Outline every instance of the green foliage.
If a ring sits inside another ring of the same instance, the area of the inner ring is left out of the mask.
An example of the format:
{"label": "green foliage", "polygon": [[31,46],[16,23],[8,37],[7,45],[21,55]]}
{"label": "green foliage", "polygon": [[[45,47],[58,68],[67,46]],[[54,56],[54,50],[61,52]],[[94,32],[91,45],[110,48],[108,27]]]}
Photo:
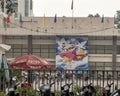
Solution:
{"label": "green foliage", "polygon": [[101,87],[97,85],[98,86],[94,86],[94,87],[96,91],[95,95],[93,96],[102,96],[102,94]]}
{"label": "green foliage", "polygon": [[118,28],[120,28],[120,22],[119,20],[117,27]]}
{"label": "green foliage", "polygon": [[60,91],[56,91],[55,94],[55,96],[61,96],[61,95]]}
{"label": "green foliage", "polygon": [[6,96],[4,92],[0,92],[0,96]]}
{"label": "green foliage", "polygon": [[13,13],[15,13],[15,9],[16,9],[18,4],[12,0],[6,0],[6,4],[5,9],[6,7],[6,13],[10,15]]}
{"label": "green foliage", "polygon": [[39,92],[38,91],[31,88],[24,88],[18,87],[17,90],[20,94],[20,96],[39,96]]}
{"label": "green foliage", "polygon": [[[38,91],[31,88],[24,88],[18,87],[17,90],[20,94],[20,96],[39,96],[39,92]],[[93,95],[96,96],[102,96],[102,94],[101,87],[97,85],[95,86],[94,87],[96,91],[97,92]],[[73,88],[73,90],[74,96],[77,96],[76,92],[77,93],[78,92],[79,93],[81,89],[78,85],[74,85]],[[56,91],[55,94],[55,96],[61,96],[61,92],[60,91]],[[4,92],[0,92],[0,96],[6,96]]]}
{"label": "green foliage", "polygon": [[76,86],[73,86],[73,90],[74,96],[78,95],[76,93],[78,92],[79,93],[81,89],[78,85],[74,85]]}

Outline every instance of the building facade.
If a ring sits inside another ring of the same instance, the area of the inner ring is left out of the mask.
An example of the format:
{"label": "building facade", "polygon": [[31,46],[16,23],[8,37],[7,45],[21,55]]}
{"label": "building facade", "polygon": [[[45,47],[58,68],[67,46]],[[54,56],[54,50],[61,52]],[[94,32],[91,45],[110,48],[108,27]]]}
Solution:
{"label": "building facade", "polygon": [[101,18],[99,17],[93,17],[91,22],[89,17],[73,17],[75,18],[67,17],[57,17],[57,22],[54,22],[54,17],[45,17],[45,21],[43,25],[43,17],[34,17],[32,22],[31,23],[31,18],[27,17],[25,17],[24,16],[22,26],[18,21],[13,19],[7,28],[4,28],[2,19],[0,19],[0,43],[5,43],[3,44],[11,45],[11,49],[8,51],[6,51],[6,55],[9,61],[17,57],[29,54],[32,54],[40,56],[55,64],[56,62],[56,36],[75,36],[84,37],[84,36],[88,37],[88,63],[89,69],[100,70],[119,70],[120,68],[120,30],[114,28],[114,18],[106,17],[104,18],[104,22],[101,22]]}
{"label": "building facade", "polygon": [[33,16],[33,4],[32,6],[33,2],[32,0],[18,0],[18,15],[21,14],[23,15],[21,16],[29,16],[27,17],[32,16]]}

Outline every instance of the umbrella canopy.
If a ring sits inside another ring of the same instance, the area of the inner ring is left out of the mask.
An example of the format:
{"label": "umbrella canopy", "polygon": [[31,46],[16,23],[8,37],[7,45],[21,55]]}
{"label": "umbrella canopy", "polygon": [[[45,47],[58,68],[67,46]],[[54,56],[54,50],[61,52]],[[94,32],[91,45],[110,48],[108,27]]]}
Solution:
{"label": "umbrella canopy", "polygon": [[4,44],[0,44],[0,48],[2,51],[6,51],[10,50],[11,46]]}
{"label": "umbrella canopy", "polygon": [[29,54],[31,55],[22,56],[17,58],[11,62],[10,63],[10,67],[13,68],[26,68],[39,69],[46,68],[50,66],[51,68],[53,65],[53,64],[42,58],[34,55]]}

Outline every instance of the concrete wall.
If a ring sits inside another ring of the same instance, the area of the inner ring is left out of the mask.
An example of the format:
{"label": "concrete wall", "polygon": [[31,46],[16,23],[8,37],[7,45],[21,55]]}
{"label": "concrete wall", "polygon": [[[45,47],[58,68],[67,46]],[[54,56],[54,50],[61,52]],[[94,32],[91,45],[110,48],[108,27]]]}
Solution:
{"label": "concrete wall", "polygon": [[[32,18],[33,20],[33,22],[31,22],[31,18],[29,17],[23,17],[23,21],[22,28],[20,27],[21,25],[19,21],[19,17],[18,19],[12,19],[10,24],[9,25],[10,27],[5,30],[4,28],[0,28],[0,35],[80,35],[97,36],[111,36],[115,35],[120,36],[120,30],[116,29],[114,29],[114,18],[110,17],[105,17],[105,22],[103,23],[101,23],[101,18],[93,17],[92,22],[91,24],[90,22],[90,18],[84,17],[73,17],[75,18],[67,17],[57,17],[57,21],[58,22],[54,23],[54,17],[45,17],[45,24],[44,26],[42,22],[43,18],[44,17],[36,17]],[[0,22],[0,26],[2,24],[1,20]]]}

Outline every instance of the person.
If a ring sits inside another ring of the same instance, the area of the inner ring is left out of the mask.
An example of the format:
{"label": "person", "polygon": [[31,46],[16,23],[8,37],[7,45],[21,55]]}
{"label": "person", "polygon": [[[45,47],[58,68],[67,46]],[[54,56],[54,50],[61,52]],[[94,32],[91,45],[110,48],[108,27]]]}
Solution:
{"label": "person", "polygon": [[40,78],[42,79],[42,85],[44,82],[45,74],[43,73],[44,74],[40,74]]}
{"label": "person", "polygon": [[66,52],[66,44],[64,43],[62,43],[61,48],[61,52]]}

